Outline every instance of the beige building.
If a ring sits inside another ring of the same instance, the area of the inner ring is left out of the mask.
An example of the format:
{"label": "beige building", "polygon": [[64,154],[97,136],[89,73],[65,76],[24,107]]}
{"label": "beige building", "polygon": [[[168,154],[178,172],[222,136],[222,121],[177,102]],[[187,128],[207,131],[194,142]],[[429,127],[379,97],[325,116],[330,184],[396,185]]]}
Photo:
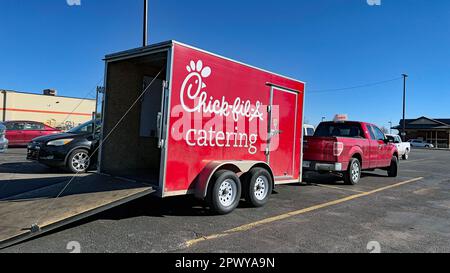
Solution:
{"label": "beige building", "polygon": [[39,94],[20,92],[0,89],[0,121],[23,120],[36,121],[41,122],[53,127],[63,129],[71,128],[92,119],[92,115],[95,110],[96,100],[75,98],[69,97],[57,96],[55,90],[44,90],[43,94]]}

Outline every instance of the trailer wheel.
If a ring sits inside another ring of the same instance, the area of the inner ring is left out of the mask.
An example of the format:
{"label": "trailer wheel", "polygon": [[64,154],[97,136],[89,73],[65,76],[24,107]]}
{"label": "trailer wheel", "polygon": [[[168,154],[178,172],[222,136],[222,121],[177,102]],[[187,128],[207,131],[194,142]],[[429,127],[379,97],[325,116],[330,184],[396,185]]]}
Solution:
{"label": "trailer wheel", "polygon": [[393,156],[391,160],[391,163],[387,170],[389,178],[390,177],[397,177],[398,173],[398,158],[395,156]]}
{"label": "trailer wheel", "polygon": [[83,149],[77,149],[71,153],[67,160],[67,168],[73,173],[83,173],[87,171],[90,165],[90,158],[89,153],[87,150]]}
{"label": "trailer wheel", "polygon": [[353,157],[349,164],[348,170],[343,174],[345,184],[350,185],[355,185],[360,182],[361,176],[361,165],[358,159]]}
{"label": "trailer wheel", "polygon": [[272,192],[272,188],[273,182],[270,173],[266,169],[262,168],[253,168],[244,176],[245,178],[243,186],[243,193],[246,203],[252,206],[257,207],[261,207],[265,205],[268,201]]}
{"label": "trailer wheel", "polygon": [[222,215],[230,213],[238,206],[241,196],[241,183],[239,178],[234,172],[226,170],[218,170],[213,176],[210,183],[207,195],[207,201],[211,209],[217,213]]}

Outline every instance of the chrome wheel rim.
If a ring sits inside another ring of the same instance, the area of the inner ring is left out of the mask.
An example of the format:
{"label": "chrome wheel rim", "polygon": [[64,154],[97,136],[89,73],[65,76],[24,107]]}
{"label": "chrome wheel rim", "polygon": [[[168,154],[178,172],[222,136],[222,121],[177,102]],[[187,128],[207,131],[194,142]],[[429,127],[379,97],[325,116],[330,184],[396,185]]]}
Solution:
{"label": "chrome wheel rim", "polygon": [[352,164],[352,172],[351,170],[352,179],[354,182],[358,181],[360,175],[360,171],[359,164],[356,162]]}
{"label": "chrome wheel rim", "polygon": [[259,176],[256,180],[254,187],[254,195],[256,199],[260,201],[265,199],[268,193],[269,183],[267,178],[263,176]]}
{"label": "chrome wheel rim", "polygon": [[219,189],[218,196],[220,204],[225,207],[231,206],[234,202],[236,198],[237,190],[236,185],[234,180],[230,179],[226,179],[220,184]]}
{"label": "chrome wheel rim", "polygon": [[79,152],[73,156],[71,164],[74,169],[79,172],[84,171],[88,168],[90,160],[88,154],[85,152]]}

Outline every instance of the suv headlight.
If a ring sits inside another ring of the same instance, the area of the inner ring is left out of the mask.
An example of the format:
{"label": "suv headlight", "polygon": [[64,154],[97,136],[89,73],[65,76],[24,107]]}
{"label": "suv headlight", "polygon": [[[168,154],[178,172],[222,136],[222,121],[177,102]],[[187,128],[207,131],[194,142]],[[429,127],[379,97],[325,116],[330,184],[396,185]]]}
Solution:
{"label": "suv headlight", "polygon": [[67,144],[73,141],[73,138],[69,138],[71,139],[62,139],[50,141],[45,145],[49,146],[62,146]]}

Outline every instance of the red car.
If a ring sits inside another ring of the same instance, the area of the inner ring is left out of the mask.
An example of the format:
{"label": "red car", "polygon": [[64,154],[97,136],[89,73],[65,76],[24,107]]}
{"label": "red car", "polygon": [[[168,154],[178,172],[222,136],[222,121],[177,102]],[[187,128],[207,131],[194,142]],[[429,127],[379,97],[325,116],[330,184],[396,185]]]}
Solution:
{"label": "red car", "polygon": [[393,177],[397,177],[399,155],[396,147],[376,125],[362,122],[338,121],[336,122],[324,122],[319,125],[314,135],[310,137],[306,137],[304,143],[304,156],[303,169],[306,171],[313,171],[322,173],[329,172],[342,174],[345,182],[352,185],[357,184],[361,177],[361,170],[369,170],[382,169],[388,171],[388,176]]}
{"label": "red car", "polygon": [[8,121],[3,123],[6,128],[6,137],[9,141],[9,146],[26,146],[30,143],[32,139],[38,137],[52,134],[61,133],[61,131],[39,122],[31,121]]}

